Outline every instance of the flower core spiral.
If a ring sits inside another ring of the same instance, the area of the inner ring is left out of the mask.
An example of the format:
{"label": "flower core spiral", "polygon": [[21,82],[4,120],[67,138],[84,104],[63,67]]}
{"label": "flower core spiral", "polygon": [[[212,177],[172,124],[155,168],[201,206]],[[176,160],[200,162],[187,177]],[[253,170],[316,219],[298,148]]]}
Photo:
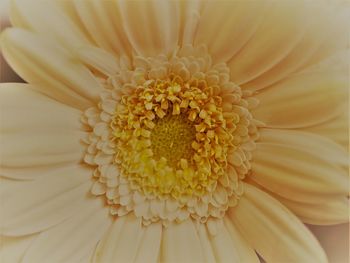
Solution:
{"label": "flower core spiral", "polygon": [[98,107],[88,109],[83,116],[83,122],[91,127],[91,133],[85,141],[87,145],[85,162],[96,167],[94,177],[96,178],[92,190],[92,194],[105,196],[108,205],[112,214],[123,215],[132,212],[138,217],[142,217],[145,224],[161,220],[165,224],[171,221],[182,221],[189,217],[205,222],[222,218],[229,206],[235,206],[243,192],[242,181],[250,169],[251,152],[254,148],[254,141],[258,138],[257,125],[249,110],[258,103],[248,93],[244,94],[239,87],[230,81],[228,67],[224,64],[212,65],[211,59],[205,48],[187,46],[169,56],[161,55],[157,57],[147,58],[137,57],[130,63],[121,62],[119,74],[100,81],[106,86]]}

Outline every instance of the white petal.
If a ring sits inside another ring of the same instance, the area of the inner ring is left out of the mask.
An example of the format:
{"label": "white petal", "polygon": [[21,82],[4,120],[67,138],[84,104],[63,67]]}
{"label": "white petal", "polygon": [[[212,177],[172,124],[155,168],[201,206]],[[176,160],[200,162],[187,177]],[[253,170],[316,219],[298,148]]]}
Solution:
{"label": "white petal", "polygon": [[3,235],[13,236],[24,235],[38,232],[53,226],[63,221],[72,215],[86,199],[85,199],[91,184],[90,179],[91,173],[90,169],[79,167],[69,167],[57,170],[49,176],[45,176],[33,181],[19,181],[2,179],[0,186],[0,195],[2,202],[1,231]]}
{"label": "white petal", "polygon": [[99,99],[99,94],[103,88],[87,68],[78,62],[76,58],[52,40],[35,34],[25,30],[16,28],[5,29],[1,36],[2,51],[6,60],[24,80],[32,84],[37,84],[40,91],[54,98],[72,106],[84,109]]}
{"label": "white petal", "polygon": [[161,253],[160,262],[205,262],[205,255],[201,246],[201,242],[192,220],[187,220],[180,223],[173,223],[163,229],[163,234],[161,248],[162,249]]}
{"label": "white petal", "polygon": [[[261,142],[257,143],[257,148],[254,152],[252,167],[253,174],[252,179],[267,189],[288,199],[303,202],[311,203],[326,200],[333,195],[346,195],[348,191],[347,182],[348,179],[346,170],[338,166],[337,162],[346,158],[346,154],[331,141],[324,140],[315,136],[302,133],[272,130],[261,130]],[[334,162],[335,159],[339,160]]]}
{"label": "white petal", "polygon": [[327,262],[326,255],[315,238],[301,222],[287,209],[276,200],[271,197],[267,194],[248,184],[245,184],[245,192],[239,202],[238,206],[229,210],[228,214],[232,221],[249,243],[262,257],[267,262]]}
{"label": "white petal", "polygon": [[161,0],[141,1],[124,1],[119,1],[120,12],[123,20],[126,33],[132,46],[137,53],[141,55],[147,56],[163,54],[168,54],[174,51],[177,45],[179,34],[180,19],[179,6],[178,1],[165,1]]}
{"label": "white petal", "polygon": [[67,220],[62,222],[58,225],[46,231],[41,233],[35,241],[30,247],[23,258],[23,262],[27,263],[36,262],[44,262],[48,259],[52,262],[70,262],[74,263],[79,261],[92,251],[98,242],[111,224],[111,219],[109,216],[108,209],[106,209],[100,199],[91,198],[89,199],[85,199],[84,202],[74,216]]}

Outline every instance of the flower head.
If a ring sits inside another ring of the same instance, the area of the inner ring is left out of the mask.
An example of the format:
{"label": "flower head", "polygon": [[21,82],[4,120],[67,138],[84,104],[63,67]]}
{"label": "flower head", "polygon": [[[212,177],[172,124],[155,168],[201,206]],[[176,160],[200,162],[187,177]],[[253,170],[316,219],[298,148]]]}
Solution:
{"label": "flower head", "polygon": [[[109,262],[228,262],[232,261],[259,262],[258,254],[268,262],[326,262],[326,257],[316,240],[303,224],[335,224],[347,221],[347,133],[344,127],[347,88],[348,44],[339,25],[345,16],[336,4],[302,1],[122,1],[97,1],[41,2],[13,1],[11,19],[15,27],[2,32],[2,52],[9,63],[28,84],[2,84],[0,101],[5,115],[1,141],[4,151],[1,165],[3,181],[0,191],[5,200],[1,235],[14,243],[22,260],[26,262],[64,261]],[[8,252],[12,262],[15,255]]]}

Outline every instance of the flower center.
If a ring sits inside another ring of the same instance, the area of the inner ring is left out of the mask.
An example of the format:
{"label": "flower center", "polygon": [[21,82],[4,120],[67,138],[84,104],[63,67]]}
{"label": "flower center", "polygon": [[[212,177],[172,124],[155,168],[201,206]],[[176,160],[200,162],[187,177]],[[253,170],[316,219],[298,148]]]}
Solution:
{"label": "flower center", "polygon": [[191,145],[195,138],[196,131],[194,126],[192,122],[188,120],[186,114],[176,115],[167,114],[164,118],[157,118],[154,123],[156,124],[152,130],[150,138],[151,142],[151,148],[155,158],[159,161],[163,156],[172,168],[176,168],[181,159],[189,160],[194,153]]}
{"label": "flower center", "polygon": [[258,135],[257,124],[249,110],[258,103],[230,80],[229,70],[225,64],[212,65],[212,61],[205,48],[186,46],[169,56],[161,55],[149,58],[135,57],[131,64],[121,63],[118,74],[101,81],[105,88],[101,95],[101,101],[98,106],[85,111],[82,121],[91,128],[89,135],[84,141],[87,145],[84,162],[94,167],[94,181],[91,191],[94,195],[103,195],[109,207],[111,215],[122,216],[130,212],[142,218],[145,225],[161,220],[165,225],[172,221],[183,221],[190,217],[202,223],[222,218],[228,208],[236,205],[244,191],[242,181],[249,172],[252,155]]}

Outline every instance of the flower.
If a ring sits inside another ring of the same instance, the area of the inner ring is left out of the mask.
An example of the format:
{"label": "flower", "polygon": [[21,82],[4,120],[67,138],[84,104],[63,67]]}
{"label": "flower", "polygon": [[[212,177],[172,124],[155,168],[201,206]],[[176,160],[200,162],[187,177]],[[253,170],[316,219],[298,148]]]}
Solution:
{"label": "flower", "polygon": [[347,9],[329,3],[304,1],[283,2],[267,1],[109,1],[13,2],[11,19],[15,27],[4,31],[1,40],[3,54],[9,63],[28,84],[2,84],[0,100],[2,114],[1,141],[1,197],[3,201],[1,231],[4,241],[3,252],[10,257],[10,261],[49,262],[228,262],[232,261],[259,262],[258,254],[268,262],[327,262],[326,256],[316,240],[302,223],[325,225],[347,222],[348,169],[347,146],[347,92],[348,42],[343,26]]}

